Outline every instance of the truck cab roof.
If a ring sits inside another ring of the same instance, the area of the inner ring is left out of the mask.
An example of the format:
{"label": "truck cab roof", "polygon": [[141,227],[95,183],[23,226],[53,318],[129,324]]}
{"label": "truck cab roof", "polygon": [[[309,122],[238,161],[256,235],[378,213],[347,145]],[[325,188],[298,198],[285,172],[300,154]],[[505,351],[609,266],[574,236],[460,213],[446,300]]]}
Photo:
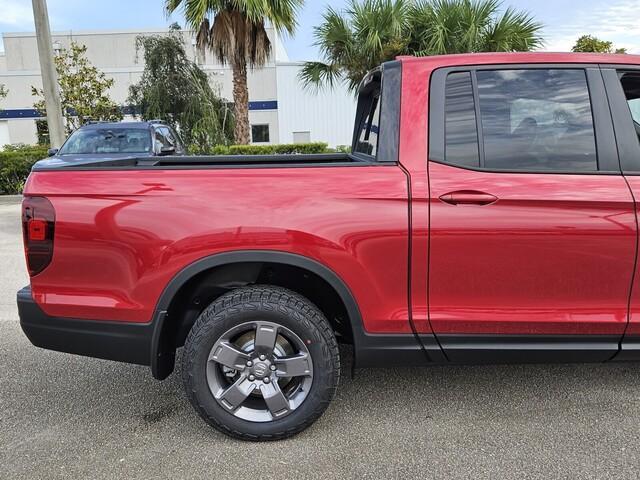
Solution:
{"label": "truck cab roof", "polygon": [[429,65],[448,66],[487,64],[539,63],[544,64],[566,63],[593,64],[640,64],[640,55],[561,52],[487,52],[485,53],[473,53],[438,55],[422,57],[408,56],[400,56],[396,59],[404,63],[424,63]]}

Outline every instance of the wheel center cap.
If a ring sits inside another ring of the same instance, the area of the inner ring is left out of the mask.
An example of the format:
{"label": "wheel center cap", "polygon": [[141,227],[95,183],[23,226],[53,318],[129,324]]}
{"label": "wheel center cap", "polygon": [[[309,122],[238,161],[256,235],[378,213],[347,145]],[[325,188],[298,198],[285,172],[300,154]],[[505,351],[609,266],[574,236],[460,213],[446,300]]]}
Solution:
{"label": "wheel center cap", "polygon": [[265,376],[269,371],[269,366],[267,363],[263,362],[256,362],[253,367],[253,371],[256,376],[260,378]]}

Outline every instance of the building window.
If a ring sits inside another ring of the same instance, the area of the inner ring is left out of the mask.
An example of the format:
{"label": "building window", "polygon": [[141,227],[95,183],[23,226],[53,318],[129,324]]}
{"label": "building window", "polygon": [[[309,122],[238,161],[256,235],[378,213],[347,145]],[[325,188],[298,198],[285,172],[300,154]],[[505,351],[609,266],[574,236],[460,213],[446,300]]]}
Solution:
{"label": "building window", "polygon": [[35,123],[36,124],[37,140],[38,145],[50,145],[50,140],[47,121],[45,120],[36,120]]}
{"label": "building window", "polygon": [[258,124],[251,126],[252,136],[252,143],[266,143],[270,142],[269,124]]}

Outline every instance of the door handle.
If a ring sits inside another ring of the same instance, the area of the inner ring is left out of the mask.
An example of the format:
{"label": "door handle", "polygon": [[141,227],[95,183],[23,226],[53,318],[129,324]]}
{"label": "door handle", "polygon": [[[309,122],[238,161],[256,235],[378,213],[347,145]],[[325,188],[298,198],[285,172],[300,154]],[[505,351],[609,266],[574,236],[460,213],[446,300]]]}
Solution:
{"label": "door handle", "polygon": [[463,190],[461,191],[456,191],[445,194],[439,197],[441,201],[448,204],[455,205],[489,205],[494,203],[499,199],[495,196],[484,192],[469,190]]}

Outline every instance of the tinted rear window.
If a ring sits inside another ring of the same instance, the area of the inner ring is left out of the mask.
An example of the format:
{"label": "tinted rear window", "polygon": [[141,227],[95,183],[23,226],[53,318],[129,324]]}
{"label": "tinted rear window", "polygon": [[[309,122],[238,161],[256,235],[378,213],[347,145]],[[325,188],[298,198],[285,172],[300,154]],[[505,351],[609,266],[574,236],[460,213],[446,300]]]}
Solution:
{"label": "tinted rear window", "polygon": [[151,151],[151,140],[150,133],[147,129],[133,128],[84,128],[74,132],[60,150],[59,154],[63,155],[68,154],[89,154],[112,153],[147,153]]}
{"label": "tinted rear window", "polygon": [[484,142],[485,168],[494,169],[525,170],[589,171],[597,171],[596,145],[590,99],[584,70],[554,69],[477,71],[478,92]]}
{"label": "tinted rear window", "polygon": [[445,157],[447,162],[458,165],[479,167],[479,155],[475,108],[474,101],[471,76],[471,72],[457,72],[448,75],[446,84],[445,107],[445,134],[446,138]]}
{"label": "tinted rear window", "polygon": [[[457,72],[447,75],[445,90],[445,162],[456,165],[485,168],[491,170],[580,172],[598,170],[594,126],[585,69],[501,69]],[[477,82],[477,91],[474,97],[473,74]],[[476,117],[476,111],[480,112],[480,122]]]}
{"label": "tinted rear window", "polygon": [[356,142],[354,146],[354,152],[376,157],[378,149],[378,139],[380,120],[381,94],[380,82],[374,80],[365,90],[359,93],[358,102],[358,110],[361,112],[360,117],[357,121],[357,133]]}

